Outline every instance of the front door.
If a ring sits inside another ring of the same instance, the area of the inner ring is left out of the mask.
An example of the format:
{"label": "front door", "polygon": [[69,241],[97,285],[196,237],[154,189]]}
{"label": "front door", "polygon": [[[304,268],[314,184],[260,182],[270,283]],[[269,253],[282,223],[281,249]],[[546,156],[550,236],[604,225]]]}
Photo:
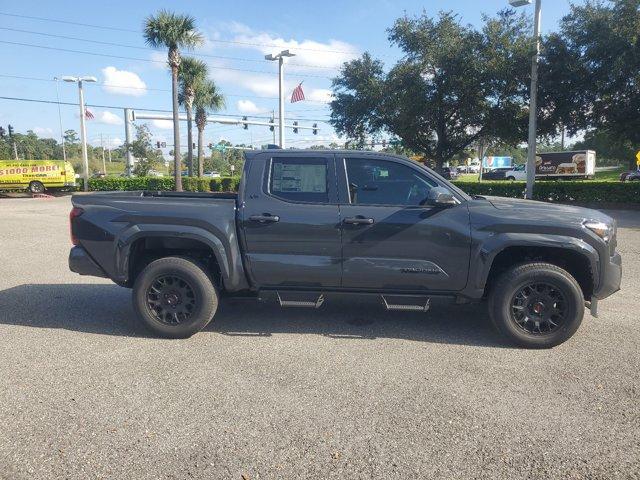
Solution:
{"label": "front door", "polygon": [[248,175],[250,181],[244,194],[245,201],[241,216],[241,223],[246,247],[245,264],[253,281],[260,287],[293,287],[306,288],[339,287],[341,278],[341,246],[339,216],[335,176],[335,164],[333,155],[314,154],[310,155],[283,152],[273,155],[264,153],[253,160]]}
{"label": "front door", "polygon": [[430,189],[439,184],[425,170],[409,161],[362,156],[348,156],[336,159],[339,169],[345,172],[341,195],[344,199],[340,206],[343,244],[343,287],[381,291],[454,291],[463,289],[466,285],[469,266],[470,246],[469,213],[465,202],[452,206],[431,206],[423,204]]}

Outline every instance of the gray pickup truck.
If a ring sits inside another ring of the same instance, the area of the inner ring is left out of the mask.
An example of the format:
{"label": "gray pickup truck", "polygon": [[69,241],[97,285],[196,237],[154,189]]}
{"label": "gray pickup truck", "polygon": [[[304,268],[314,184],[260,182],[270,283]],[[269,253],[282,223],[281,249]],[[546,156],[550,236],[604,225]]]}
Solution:
{"label": "gray pickup truck", "polygon": [[616,221],[595,210],[530,201],[492,197],[471,197],[426,167],[399,156],[357,151],[265,150],[247,153],[239,193],[116,192],[73,195],[72,201],[70,269],[78,274],[105,277],[133,290],[133,303],[142,322],[156,334],[167,337],[188,337],[205,327],[215,315],[220,295],[276,299],[283,307],[317,307],[334,295],[375,295],[388,310],[427,311],[433,299],[462,303],[486,301],[494,326],[514,343],[527,347],[552,347],[570,338],[580,326],[587,304],[595,315],[597,301],[619,290],[621,278],[621,257],[616,251]]}

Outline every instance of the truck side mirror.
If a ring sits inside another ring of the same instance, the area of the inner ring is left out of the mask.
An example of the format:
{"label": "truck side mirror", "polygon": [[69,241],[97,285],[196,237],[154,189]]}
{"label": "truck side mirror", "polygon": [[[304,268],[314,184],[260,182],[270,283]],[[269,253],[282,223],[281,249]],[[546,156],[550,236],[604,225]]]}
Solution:
{"label": "truck side mirror", "polygon": [[429,190],[428,196],[424,204],[444,206],[449,205],[455,205],[457,202],[454,196],[450,191],[443,187],[434,187]]}

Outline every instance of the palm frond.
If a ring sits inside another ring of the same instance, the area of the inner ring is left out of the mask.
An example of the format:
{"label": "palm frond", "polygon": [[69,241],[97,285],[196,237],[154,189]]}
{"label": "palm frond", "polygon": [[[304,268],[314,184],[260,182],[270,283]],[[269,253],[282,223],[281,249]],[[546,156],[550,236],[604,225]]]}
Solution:
{"label": "palm frond", "polygon": [[157,14],[147,17],[144,24],[144,34],[145,42],[150,46],[154,48],[160,48],[177,49],[179,48],[190,49],[202,43],[205,38],[195,29],[195,18],[189,15],[182,15],[162,9]]}

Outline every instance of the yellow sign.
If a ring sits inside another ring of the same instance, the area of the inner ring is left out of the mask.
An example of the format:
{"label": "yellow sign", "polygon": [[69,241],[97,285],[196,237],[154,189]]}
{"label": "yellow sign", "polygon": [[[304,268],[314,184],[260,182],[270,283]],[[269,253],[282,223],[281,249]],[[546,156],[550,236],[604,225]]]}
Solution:
{"label": "yellow sign", "polygon": [[636,155],[637,162],[636,160],[636,162],[639,167],[640,165],[640,151],[638,151]]}

